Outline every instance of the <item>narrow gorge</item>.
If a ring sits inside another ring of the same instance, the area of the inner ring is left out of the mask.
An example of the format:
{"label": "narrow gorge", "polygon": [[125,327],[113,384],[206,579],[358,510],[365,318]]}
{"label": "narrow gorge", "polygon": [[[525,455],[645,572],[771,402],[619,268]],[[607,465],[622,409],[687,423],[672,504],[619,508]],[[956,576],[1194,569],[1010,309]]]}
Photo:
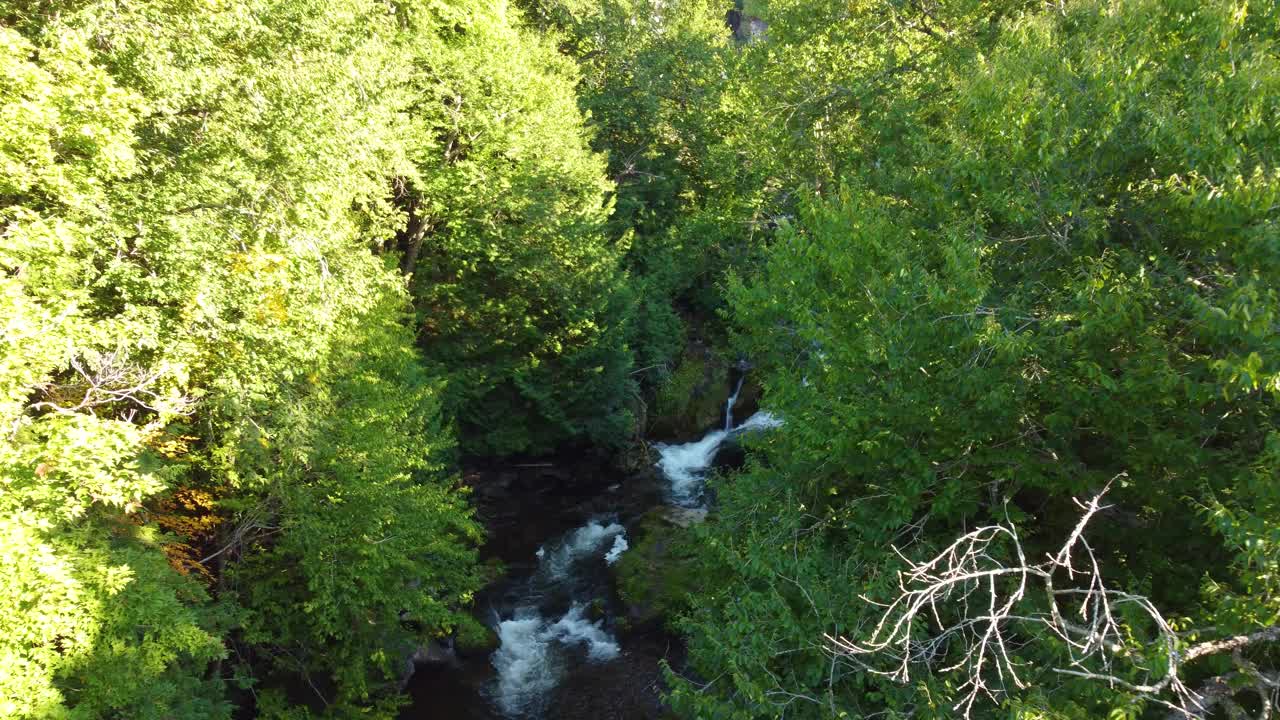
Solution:
{"label": "narrow gorge", "polygon": [[708,429],[704,437],[684,443],[652,443],[652,469],[628,475],[596,464],[570,465],[570,473],[605,477],[567,477],[558,490],[537,483],[522,497],[519,482],[503,500],[559,520],[543,527],[552,533],[534,545],[527,533],[514,542],[502,522],[491,524],[491,556],[514,558],[508,573],[479,595],[480,618],[493,632],[494,646],[465,650],[452,648],[418,667],[407,688],[415,703],[401,713],[402,720],[427,720],[444,712],[449,718],[515,720],[629,718],[662,718],[661,690],[665,687],[660,666],[664,660],[683,672],[681,640],[666,630],[661,616],[643,618],[619,596],[614,569],[630,548],[629,531],[661,532],[664,526],[680,528],[704,520],[712,505],[705,485],[722,447],[752,433],[780,428],[782,421],[765,410],[757,410],[741,423],[733,425],[733,412],[746,377],[740,373],[724,406],[723,426]]}

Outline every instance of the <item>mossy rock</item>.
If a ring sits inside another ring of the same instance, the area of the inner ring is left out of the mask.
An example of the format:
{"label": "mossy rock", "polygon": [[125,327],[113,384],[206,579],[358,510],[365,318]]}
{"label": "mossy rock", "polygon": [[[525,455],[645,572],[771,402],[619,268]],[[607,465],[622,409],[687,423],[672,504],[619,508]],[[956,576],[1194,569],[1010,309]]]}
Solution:
{"label": "mossy rock", "polygon": [[457,652],[465,656],[480,656],[489,654],[499,646],[500,640],[495,631],[473,618],[468,617],[459,624],[455,633],[454,646]]}
{"label": "mossy rock", "polygon": [[672,439],[688,439],[722,423],[725,405],[730,394],[728,366],[703,348],[692,346],[684,353],[676,370],[658,391],[648,430],[653,437]]}
{"label": "mossy rock", "polygon": [[747,373],[733,411],[735,424],[741,423],[759,410],[763,394],[763,389],[754,373]]}
{"label": "mossy rock", "polygon": [[647,512],[630,534],[637,540],[613,567],[617,590],[627,609],[632,625],[639,625],[671,617],[688,608],[690,594],[701,585],[697,565],[698,550],[693,531],[672,521],[668,514],[675,508],[659,507]]}

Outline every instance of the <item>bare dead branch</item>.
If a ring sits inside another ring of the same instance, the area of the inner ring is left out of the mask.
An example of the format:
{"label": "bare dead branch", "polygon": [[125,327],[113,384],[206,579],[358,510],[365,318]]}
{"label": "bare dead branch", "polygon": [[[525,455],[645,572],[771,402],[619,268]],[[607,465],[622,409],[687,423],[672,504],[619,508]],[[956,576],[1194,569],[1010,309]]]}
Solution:
{"label": "bare dead branch", "polygon": [[46,399],[29,406],[35,410],[46,410],[65,415],[73,415],[82,413],[95,414],[95,410],[107,406],[122,407],[121,414],[124,419],[131,419],[139,409],[161,414],[184,415],[191,413],[195,402],[187,396],[161,394],[156,390],[162,380],[173,373],[173,369],[167,362],[148,368],[132,360],[128,352],[122,348],[107,352],[75,351],[70,352],[69,368],[73,374],[71,378],[61,382],[46,382],[38,388]]}
{"label": "bare dead branch", "polygon": [[[1066,665],[1051,670],[1060,675],[1087,679],[1142,696],[1169,709],[1172,717],[1187,720],[1206,717],[1211,709],[1218,706],[1233,714],[1242,707],[1233,697],[1241,691],[1241,679],[1248,679],[1245,689],[1259,696],[1260,720],[1269,720],[1280,696],[1280,673],[1260,671],[1241,652],[1249,646],[1280,641],[1280,626],[1263,628],[1251,633],[1209,640],[1188,646],[1148,598],[1106,586],[1098,558],[1085,533],[1090,520],[1107,509],[1102,503],[1110,483],[1086,502],[1076,501],[1082,515],[1059,550],[1037,563],[1029,562],[1013,522],[980,527],[959,537],[932,558],[915,562],[893,548],[908,569],[898,572],[898,595],[886,604],[864,597],[863,601],[883,609],[876,625],[858,642],[842,636],[824,635],[829,651],[869,671],[906,684],[914,669],[963,673],[955,709],[967,719],[980,697],[995,701],[1013,689],[1026,688],[1026,666],[1016,655],[1017,644],[1029,637],[1051,637],[1065,650]],[[1211,680],[1194,690],[1184,685],[1182,671],[1187,664],[1208,656],[1232,652],[1239,672]],[[1134,611],[1148,623],[1149,640],[1133,639],[1141,631],[1124,624],[1120,610]],[[1033,590],[1041,603],[1032,602]]]}

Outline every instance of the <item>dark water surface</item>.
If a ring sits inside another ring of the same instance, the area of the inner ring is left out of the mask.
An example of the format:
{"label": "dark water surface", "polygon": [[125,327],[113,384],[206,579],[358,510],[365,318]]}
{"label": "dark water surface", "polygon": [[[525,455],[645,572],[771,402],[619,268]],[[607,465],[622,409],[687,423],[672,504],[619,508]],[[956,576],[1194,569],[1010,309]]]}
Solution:
{"label": "dark water surface", "polygon": [[625,474],[600,461],[553,461],[475,468],[465,475],[490,534],[481,559],[502,561],[508,573],[477,596],[477,617],[505,637],[504,647],[493,653],[460,654],[455,664],[419,665],[406,690],[413,702],[400,713],[401,720],[649,720],[663,717],[661,660],[681,668],[684,648],[659,626],[630,627],[613,585],[606,558],[624,527],[664,500],[665,482],[657,472]]}

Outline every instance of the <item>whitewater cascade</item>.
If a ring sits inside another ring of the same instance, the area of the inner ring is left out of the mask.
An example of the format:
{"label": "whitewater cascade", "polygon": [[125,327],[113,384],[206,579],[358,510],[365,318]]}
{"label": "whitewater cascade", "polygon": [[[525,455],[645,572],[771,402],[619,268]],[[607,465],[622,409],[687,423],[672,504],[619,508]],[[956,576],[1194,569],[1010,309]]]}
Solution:
{"label": "whitewater cascade", "polygon": [[577,575],[590,563],[615,562],[628,547],[624,528],[618,523],[592,520],[537,550],[538,566],[525,591],[525,601],[516,607],[511,618],[498,622],[497,633],[500,643],[491,660],[498,674],[490,692],[494,705],[507,717],[535,717],[541,714],[548,694],[564,676],[572,651],[581,647],[588,662],[602,662],[616,658],[620,651],[617,641],[603,626],[603,622],[587,618],[587,603],[575,596],[564,613],[542,605],[543,601],[554,595],[557,588],[568,588],[572,596]]}
{"label": "whitewater cascade", "polygon": [[705,508],[704,492],[706,476],[717,453],[725,441],[736,435],[751,431],[775,428],[783,424],[782,420],[766,411],[758,411],[737,427],[732,426],[732,411],[742,387],[741,377],[726,406],[724,430],[713,430],[697,441],[676,445],[656,444],[659,454],[658,466],[670,484],[669,499],[672,504],[688,508]]}
{"label": "whitewater cascade", "polygon": [[[577,664],[607,662],[619,657],[621,648],[602,620],[593,620],[588,610],[608,592],[601,584],[605,565],[613,565],[629,547],[624,527],[613,519],[594,519],[541,546],[536,552],[537,570],[519,587],[514,608],[506,619],[499,618],[496,630],[500,643],[491,658],[497,676],[486,691],[494,707],[507,719],[544,717],[554,689]],[[734,427],[732,413],[744,383],[740,379],[726,404],[724,428],[713,430],[697,441],[674,445],[657,445],[660,456],[658,465],[669,484],[669,503],[688,508],[704,508],[704,479],[718,451],[727,440],[747,432],[778,427],[783,421],[762,410]]]}
{"label": "whitewater cascade", "polygon": [[726,402],[724,430],[727,432],[733,430],[733,409],[736,404],[745,378],[745,374],[739,377],[733,392]]}

